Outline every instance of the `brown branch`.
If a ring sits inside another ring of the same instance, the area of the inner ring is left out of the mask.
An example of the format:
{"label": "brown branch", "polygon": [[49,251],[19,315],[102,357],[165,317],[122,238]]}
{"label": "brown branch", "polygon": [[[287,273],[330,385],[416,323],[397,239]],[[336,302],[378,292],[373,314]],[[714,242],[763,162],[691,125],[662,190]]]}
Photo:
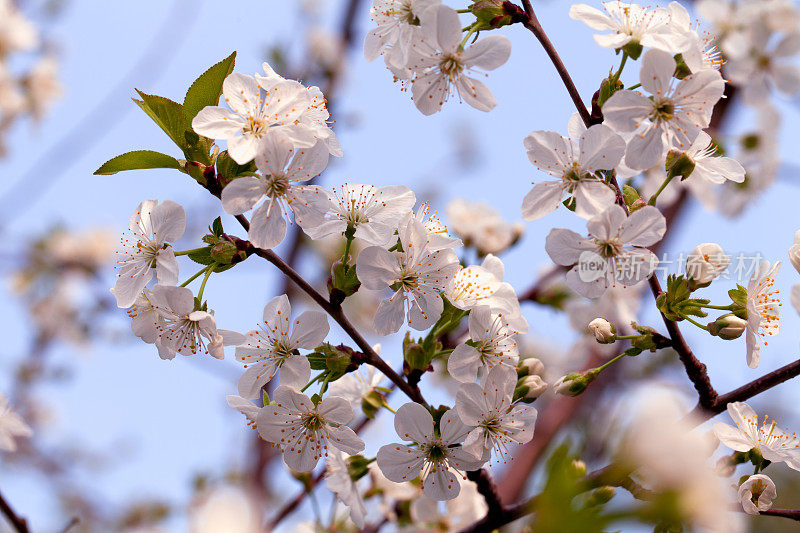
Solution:
{"label": "brown branch", "polygon": [[6,518],[9,523],[13,528],[14,531],[18,533],[31,533],[26,520],[26,519],[16,514],[2,494],[0,494],[0,511]]}
{"label": "brown branch", "polygon": [[781,517],[786,518],[797,521],[800,521],[800,509],[770,509],[765,511],[761,511],[759,515]]}
{"label": "brown branch", "polygon": [[488,510],[484,520],[490,521],[503,519],[505,511],[496,486],[490,474],[486,468],[474,471],[468,471],[466,474],[469,480],[475,483],[478,491],[484,498],[488,506]]}

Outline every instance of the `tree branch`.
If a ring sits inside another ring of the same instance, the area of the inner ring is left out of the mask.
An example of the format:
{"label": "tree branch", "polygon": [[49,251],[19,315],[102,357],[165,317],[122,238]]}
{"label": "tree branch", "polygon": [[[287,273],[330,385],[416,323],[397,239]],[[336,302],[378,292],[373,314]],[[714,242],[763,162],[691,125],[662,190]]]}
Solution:
{"label": "tree branch", "polygon": [[31,533],[26,520],[26,519],[16,514],[2,494],[0,494],[0,511],[6,518],[16,533]]}

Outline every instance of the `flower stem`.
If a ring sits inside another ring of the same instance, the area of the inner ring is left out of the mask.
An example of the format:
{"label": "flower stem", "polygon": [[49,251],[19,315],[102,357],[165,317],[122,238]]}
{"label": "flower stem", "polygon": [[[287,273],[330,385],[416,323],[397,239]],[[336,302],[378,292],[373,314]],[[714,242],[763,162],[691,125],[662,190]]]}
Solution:
{"label": "flower stem", "polygon": [[[620,65],[617,71],[613,76],[614,86],[616,86],[616,82],[618,82],[620,77],[628,58],[628,53],[624,51],[623,50],[623,54]],[[614,88],[611,89],[614,90]]]}
{"label": "flower stem", "polygon": [[668,175],[663,182],[659,188],[650,199],[648,202],[648,205],[655,206],[658,197],[671,181],[675,177]]}
{"label": "flower stem", "polygon": [[690,317],[686,315],[686,320],[698,327],[704,330],[708,331],[708,327],[696,321]]}
{"label": "flower stem", "polygon": [[197,248],[188,250],[180,251],[174,251],[174,255],[177,256],[187,255],[192,253],[201,251],[205,249],[205,247],[201,248]]}
{"label": "flower stem", "polygon": [[633,90],[638,88],[641,87],[641,83],[638,83],[636,84],[626,88],[628,90]]}
{"label": "flower stem", "polygon": [[616,338],[616,340],[628,340],[637,338],[641,335],[617,335]]}
{"label": "flower stem", "polygon": [[300,392],[305,392],[310,386],[321,378],[324,374],[325,373],[320,373],[309,381],[307,384],[300,389]]}
{"label": "flower stem", "polygon": [[209,266],[206,266],[190,277],[184,282],[179,286],[181,287],[185,287],[194,280],[202,274],[208,270]]}
{"label": "flower stem", "polygon": [[618,361],[622,359],[627,356],[625,353],[623,353],[619,355],[610,360],[604,364],[600,366],[595,368],[595,371],[600,372],[601,372]]}
{"label": "flower stem", "polygon": [[701,304],[700,307],[705,308],[720,310],[724,310],[731,311],[733,310],[733,304],[727,305],[728,306],[723,306],[707,304]]}
{"label": "flower stem", "polygon": [[385,402],[382,406],[394,414],[395,414],[398,412],[387,404]]}
{"label": "flower stem", "polygon": [[197,295],[197,299],[202,302],[202,297],[204,292],[205,286],[207,282],[214,270],[218,265],[218,263],[214,263],[208,266],[205,271],[205,275],[202,281]]}

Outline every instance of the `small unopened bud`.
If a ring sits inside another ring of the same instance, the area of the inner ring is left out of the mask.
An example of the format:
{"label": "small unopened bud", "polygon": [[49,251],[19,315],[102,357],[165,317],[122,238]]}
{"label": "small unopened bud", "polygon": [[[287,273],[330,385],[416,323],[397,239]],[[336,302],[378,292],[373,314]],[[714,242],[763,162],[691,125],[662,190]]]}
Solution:
{"label": "small unopened bud", "polygon": [[717,318],[714,322],[709,323],[707,327],[709,332],[712,336],[717,336],[724,340],[732,340],[740,337],[745,330],[747,325],[747,321],[734,315],[728,315]]}
{"label": "small unopened bud", "polygon": [[611,500],[616,495],[616,489],[611,486],[604,486],[598,488],[591,493],[586,505],[592,507],[603,505]]}
{"label": "small unopened bud", "polygon": [[695,287],[707,286],[729,266],[730,262],[730,256],[726,255],[718,244],[714,243],[704,243],[697,246],[688,256],[686,266],[686,270],[687,276],[691,278],[694,283]]}
{"label": "small unopened bud", "polygon": [[598,373],[589,371],[584,373],[578,372],[572,372],[560,378],[553,386],[554,389],[557,394],[574,397],[580,395],[587,389],[589,384],[595,379]]}
{"label": "small unopened bud", "polygon": [[518,377],[520,378],[531,375],[541,375],[544,369],[543,363],[538,358],[527,358],[522,360],[518,363],[517,370]]}
{"label": "small unopened bud", "polygon": [[513,399],[525,403],[531,403],[547,390],[548,385],[539,375],[528,375],[519,380],[514,392]]}
{"label": "small unopened bud", "polygon": [[598,343],[605,344],[609,344],[616,341],[616,329],[614,325],[607,320],[601,317],[597,317],[588,324],[588,329],[594,336]]}
{"label": "small unopened bud", "polygon": [[585,462],[578,459],[572,461],[570,468],[570,472],[574,477],[578,478],[582,477],[586,475],[587,469]]}

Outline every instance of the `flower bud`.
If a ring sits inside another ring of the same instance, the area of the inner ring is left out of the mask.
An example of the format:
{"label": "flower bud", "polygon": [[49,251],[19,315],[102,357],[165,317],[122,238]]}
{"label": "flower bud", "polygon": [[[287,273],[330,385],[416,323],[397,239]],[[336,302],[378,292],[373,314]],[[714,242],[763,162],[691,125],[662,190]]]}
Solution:
{"label": "flower bud", "polygon": [[609,344],[616,341],[616,329],[614,325],[607,320],[601,317],[597,317],[588,324],[588,328],[594,336],[598,343],[605,344]]}
{"label": "flower bud", "polygon": [[697,286],[706,286],[726,269],[730,263],[730,257],[724,253],[721,247],[715,243],[704,243],[697,246],[689,255],[687,259],[686,268],[687,276],[691,278]]}
{"label": "flower bud", "polygon": [[612,486],[604,486],[596,489],[591,493],[586,505],[592,507],[603,505],[611,500],[616,495],[616,489]]}
{"label": "flower bud", "polygon": [[598,374],[597,372],[588,371],[587,373],[573,372],[568,374],[560,378],[553,386],[554,389],[557,394],[574,397],[580,395],[587,389],[589,384],[595,379]]}
{"label": "flower bud", "polygon": [[526,376],[541,375],[544,369],[543,363],[538,358],[527,358],[522,360],[518,363],[517,370],[518,377],[521,378]]}
{"label": "flower bud", "polygon": [[586,475],[587,469],[585,462],[578,459],[572,461],[570,468],[570,473],[574,475],[574,477],[578,478],[582,477]]}
{"label": "flower bud", "polygon": [[713,336],[717,336],[724,340],[731,340],[740,337],[745,330],[747,325],[747,321],[734,315],[727,315],[717,318],[715,321],[708,324],[708,331]]}
{"label": "flower bud", "polygon": [[516,388],[514,392],[513,399],[526,403],[531,403],[547,390],[548,385],[539,375],[528,375],[519,380]]}
{"label": "flower bud", "polygon": [[474,14],[479,22],[484,24],[490,28],[498,28],[515,22],[515,17],[519,19],[519,14],[520,8],[513,3],[502,0],[475,0],[473,4],[469,7],[470,11]]}

